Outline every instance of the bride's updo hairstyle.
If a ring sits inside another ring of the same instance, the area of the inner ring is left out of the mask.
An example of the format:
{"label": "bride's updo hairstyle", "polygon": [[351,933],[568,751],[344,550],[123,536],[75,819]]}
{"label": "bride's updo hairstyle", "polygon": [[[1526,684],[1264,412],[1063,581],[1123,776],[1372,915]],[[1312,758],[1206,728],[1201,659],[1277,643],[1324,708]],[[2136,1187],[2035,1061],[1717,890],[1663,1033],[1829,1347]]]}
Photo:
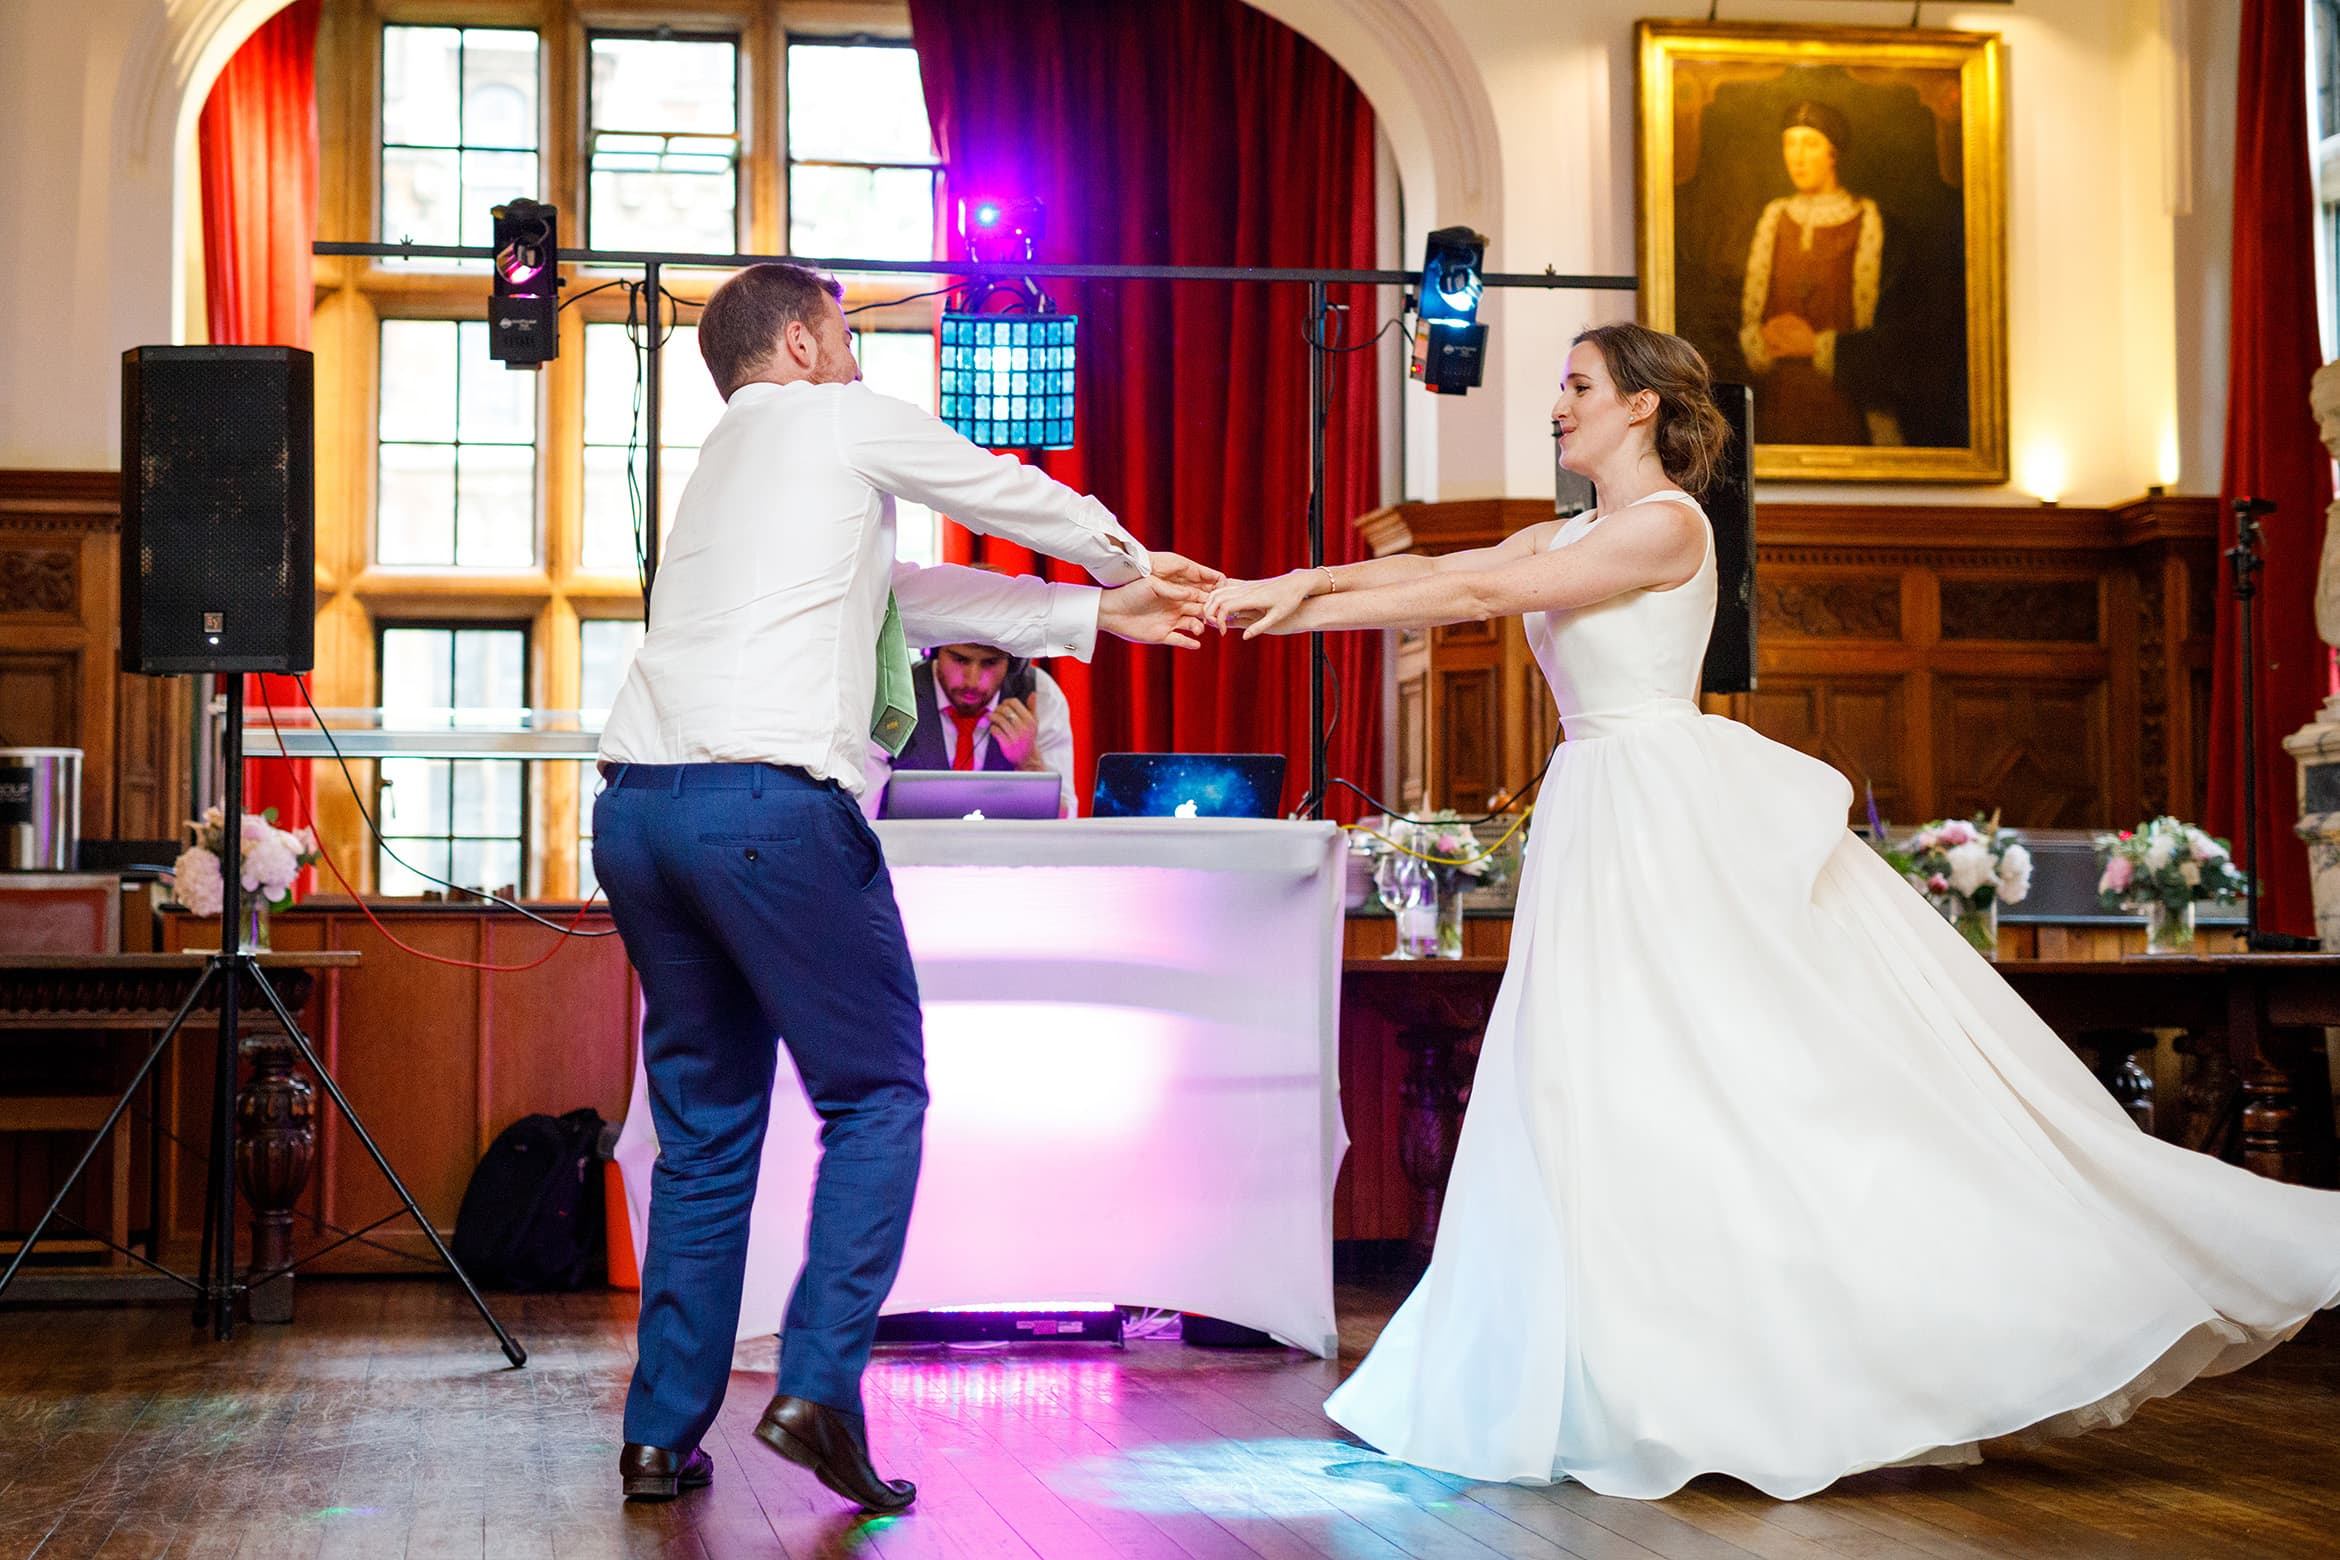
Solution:
{"label": "bride's updo hairstyle", "polygon": [[1732,431],[1713,400],[1709,366],[1696,348],[1682,338],[1627,321],[1590,327],[1575,337],[1573,344],[1591,343],[1598,348],[1619,396],[1624,399],[1647,389],[1660,397],[1654,437],[1655,450],[1668,477],[1693,496],[1704,496],[1718,471]]}

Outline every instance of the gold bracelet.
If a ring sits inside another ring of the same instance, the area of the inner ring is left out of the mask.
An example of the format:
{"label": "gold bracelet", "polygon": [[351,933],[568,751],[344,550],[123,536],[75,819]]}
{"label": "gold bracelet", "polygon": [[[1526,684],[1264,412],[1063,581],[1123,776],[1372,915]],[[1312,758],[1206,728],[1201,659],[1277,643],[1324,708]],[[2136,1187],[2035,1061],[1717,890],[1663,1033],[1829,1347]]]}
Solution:
{"label": "gold bracelet", "polygon": [[1338,587],[1337,577],[1330,566],[1320,565],[1314,566],[1317,572],[1322,572],[1326,575],[1328,583],[1327,595],[1337,593]]}

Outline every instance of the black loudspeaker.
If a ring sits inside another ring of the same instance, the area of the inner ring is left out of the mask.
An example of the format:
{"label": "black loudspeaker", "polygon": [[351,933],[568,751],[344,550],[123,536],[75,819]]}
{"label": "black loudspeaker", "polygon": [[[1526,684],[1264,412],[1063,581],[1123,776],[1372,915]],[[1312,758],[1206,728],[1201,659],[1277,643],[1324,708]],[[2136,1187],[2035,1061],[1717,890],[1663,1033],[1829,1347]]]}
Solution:
{"label": "black loudspeaker", "polygon": [[210,672],[300,672],[312,668],[314,635],[314,446],[313,359],[306,350],[268,346],[146,346],[124,353],[122,389],[122,669],[152,675]]}
{"label": "black loudspeaker", "polygon": [[1704,661],[1701,691],[1712,694],[1749,692],[1756,687],[1756,569],[1752,448],[1752,389],[1742,384],[1718,383],[1713,386],[1714,397],[1732,432],[1721,468],[1702,499],[1715,539],[1718,592],[1714,625]]}

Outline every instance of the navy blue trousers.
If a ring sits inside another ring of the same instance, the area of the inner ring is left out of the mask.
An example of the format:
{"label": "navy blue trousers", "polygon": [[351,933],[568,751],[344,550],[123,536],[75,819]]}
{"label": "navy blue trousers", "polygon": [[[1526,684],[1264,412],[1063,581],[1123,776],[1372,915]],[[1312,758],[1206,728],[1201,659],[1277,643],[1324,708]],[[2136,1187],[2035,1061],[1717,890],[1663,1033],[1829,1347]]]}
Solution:
{"label": "navy blue trousers", "polygon": [[919,995],[882,851],[856,803],[837,786],[768,764],[621,765],[594,806],[594,865],[646,997],[643,1053],[660,1153],[654,1170],[635,1371],[624,1416],[626,1440],[682,1452],[698,1445],[723,1401],[737,1328],[752,1206],[780,1046],[785,1044],[821,1125],[822,1152],[801,1268],[782,1330],[778,1390],[857,1415],[879,1309],[897,1274],[918,1175],[926,1095]]}

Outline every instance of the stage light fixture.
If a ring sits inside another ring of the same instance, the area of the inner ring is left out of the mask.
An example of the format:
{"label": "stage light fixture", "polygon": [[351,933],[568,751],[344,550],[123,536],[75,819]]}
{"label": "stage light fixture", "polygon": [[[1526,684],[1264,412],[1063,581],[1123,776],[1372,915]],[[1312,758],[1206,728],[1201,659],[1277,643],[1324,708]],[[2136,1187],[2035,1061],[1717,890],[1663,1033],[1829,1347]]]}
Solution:
{"label": "stage light fixture", "polygon": [[1050,311],[1008,314],[944,313],[940,327],[940,415],[947,424],[978,445],[994,449],[1065,449],[1073,445],[1077,316]]}
{"label": "stage light fixture", "polygon": [[1032,259],[1044,231],[1045,210],[1041,201],[1030,197],[985,196],[959,200],[957,207],[957,229],[965,258],[976,264],[1003,263]]}
{"label": "stage light fixture", "polygon": [[1418,319],[1410,375],[1434,393],[1462,394],[1482,383],[1487,328],[1475,320],[1484,287],[1482,265],[1487,238],[1467,227],[1449,227],[1430,233],[1418,299]]}
{"label": "stage light fixture", "polygon": [[492,207],[493,283],[489,310],[491,358],[513,368],[535,369],[558,355],[558,278],[557,211],[552,205],[522,198]]}

